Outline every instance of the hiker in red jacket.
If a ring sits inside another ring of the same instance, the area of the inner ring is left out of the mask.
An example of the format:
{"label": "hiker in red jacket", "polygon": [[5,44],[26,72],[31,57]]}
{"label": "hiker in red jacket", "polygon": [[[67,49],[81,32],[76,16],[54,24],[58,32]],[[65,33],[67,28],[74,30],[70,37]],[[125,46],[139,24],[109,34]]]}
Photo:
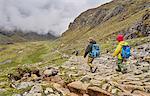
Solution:
{"label": "hiker in red jacket", "polygon": [[118,69],[116,69],[116,71],[123,72],[124,71],[124,67],[123,62],[124,60],[129,58],[130,54],[130,48],[127,42],[124,41],[124,39],[123,35],[118,35],[117,38],[118,44],[116,49],[113,54],[114,58],[116,55],[118,58],[118,63],[117,61]]}

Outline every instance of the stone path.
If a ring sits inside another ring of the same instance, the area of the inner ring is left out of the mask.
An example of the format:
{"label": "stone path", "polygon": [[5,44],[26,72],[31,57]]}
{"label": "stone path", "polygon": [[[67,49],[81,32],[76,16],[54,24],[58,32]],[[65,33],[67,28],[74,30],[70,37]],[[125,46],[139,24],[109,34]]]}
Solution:
{"label": "stone path", "polygon": [[[112,58],[113,57],[109,54],[105,54],[101,55],[101,57],[94,60],[93,65],[97,67],[98,68],[96,72],[92,74],[89,70],[89,66],[86,63],[87,59],[86,59],[81,56],[73,56],[66,62],[60,66],[55,68],[53,68],[45,69],[41,76],[42,77],[35,76],[33,74],[31,75],[35,77],[32,79],[28,79],[25,84],[25,82],[14,84],[14,88],[22,88],[21,84],[23,85],[32,86],[31,90],[27,92],[24,93],[23,96],[150,96],[150,66],[149,59],[145,59],[145,58],[149,58],[150,54],[149,55],[150,50],[148,46],[146,45],[148,47],[141,46],[137,47],[136,52],[135,50],[131,53],[135,53],[137,54],[132,55],[130,59],[125,64],[125,65],[127,69],[127,73],[123,74],[121,72],[117,72],[115,71],[116,67],[116,59]],[[46,73],[46,77],[42,76]],[[15,96],[19,96],[18,93],[17,95],[13,95]],[[141,54],[147,54],[145,55],[139,55]],[[41,86],[45,86],[44,88]],[[57,69],[58,71],[54,70]],[[18,86],[20,87],[15,87]]]}

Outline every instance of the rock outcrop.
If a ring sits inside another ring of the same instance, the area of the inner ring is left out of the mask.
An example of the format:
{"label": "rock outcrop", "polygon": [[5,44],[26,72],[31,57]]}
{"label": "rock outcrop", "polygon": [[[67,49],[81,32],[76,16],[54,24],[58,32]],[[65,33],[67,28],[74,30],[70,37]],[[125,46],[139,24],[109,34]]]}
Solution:
{"label": "rock outcrop", "polygon": [[138,23],[136,23],[126,31],[124,32],[127,39],[131,39],[141,37],[150,36],[150,23],[149,25],[150,19],[150,11],[146,10],[146,14],[144,14],[142,18],[140,18],[142,19],[136,22]]}

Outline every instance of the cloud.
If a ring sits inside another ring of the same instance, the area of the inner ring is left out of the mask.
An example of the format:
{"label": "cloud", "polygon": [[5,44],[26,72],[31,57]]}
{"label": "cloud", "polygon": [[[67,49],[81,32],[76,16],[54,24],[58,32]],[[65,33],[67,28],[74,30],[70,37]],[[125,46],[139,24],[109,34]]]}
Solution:
{"label": "cloud", "polygon": [[50,32],[55,35],[61,35],[67,28],[70,22],[71,22],[82,12],[92,7],[94,7],[106,2],[110,1],[112,0],[0,0],[0,27],[3,28],[11,30],[16,29],[16,28],[19,29],[26,31],[32,31],[37,32],[43,34]]}

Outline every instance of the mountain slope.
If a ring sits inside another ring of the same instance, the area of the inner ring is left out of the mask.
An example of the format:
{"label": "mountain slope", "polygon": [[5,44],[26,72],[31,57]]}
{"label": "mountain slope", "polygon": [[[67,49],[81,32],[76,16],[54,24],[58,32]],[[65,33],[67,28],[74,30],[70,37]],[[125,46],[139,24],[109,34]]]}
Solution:
{"label": "mountain slope", "polygon": [[33,41],[39,41],[48,40],[52,40],[56,39],[56,36],[52,35],[51,33],[43,34],[39,34],[35,32],[23,32],[20,30],[16,30],[12,31],[2,30],[1,28],[0,33],[0,44],[10,44],[18,42],[22,42]]}
{"label": "mountain slope", "polygon": [[[146,40],[145,42],[149,42],[148,36],[150,36],[150,1],[148,0],[113,0],[112,2],[108,3],[96,8],[92,9],[90,9],[82,13],[71,23],[70,24],[67,31],[64,33],[61,39],[62,43],[66,46],[67,46],[67,49],[71,49],[76,48],[80,50],[83,50],[89,36],[90,37],[91,36],[95,38],[98,42],[102,44],[102,49],[103,51],[112,49],[112,45],[114,45],[116,36],[118,33],[124,34],[126,39],[129,39],[129,43],[131,40],[131,46],[134,39],[139,38],[137,42],[138,43],[140,43],[142,38]],[[65,47],[64,50],[66,49]]]}

